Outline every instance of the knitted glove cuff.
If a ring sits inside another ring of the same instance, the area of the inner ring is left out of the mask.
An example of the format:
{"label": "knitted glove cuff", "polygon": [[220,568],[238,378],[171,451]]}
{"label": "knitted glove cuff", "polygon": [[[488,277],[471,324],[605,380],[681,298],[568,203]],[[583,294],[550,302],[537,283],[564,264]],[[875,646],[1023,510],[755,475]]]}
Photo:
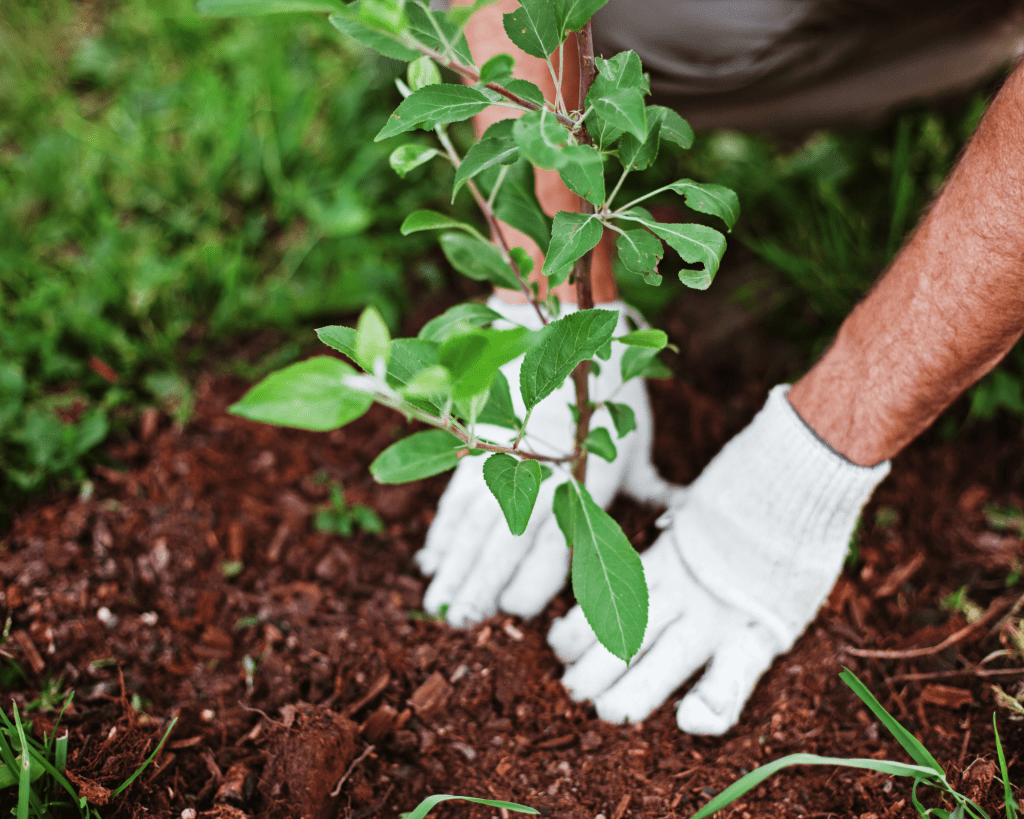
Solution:
{"label": "knitted glove cuff", "polygon": [[704,586],[724,600],[747,611],[773,629],[787,648],[816,612],[836,579],[862,508],[890,468],[888,460],[870,468],[853,464],[826,445],[793,409],[787,398],[788,384],[773,388],[765,405],[749,426],[728,443],[692,486],[684,511],[699,519],[706,538],[683,537],[683,527],[673,527],[680,555]]}

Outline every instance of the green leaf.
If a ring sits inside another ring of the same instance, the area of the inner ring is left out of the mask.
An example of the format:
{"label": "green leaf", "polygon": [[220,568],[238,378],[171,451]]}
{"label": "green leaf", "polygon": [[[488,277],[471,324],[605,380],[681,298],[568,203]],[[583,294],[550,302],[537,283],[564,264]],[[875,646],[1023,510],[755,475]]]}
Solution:
{"label": "green leaf", "polygon": [[388,361],[389,347],[391,343],[390,334],[382,316],[376,308],[371,306],[366,308],[360,316],[357,323],[355,339],[355,362],[367,372],[373,373],[375,363],[379,358],[386,365]]}
{"label": "green leaf", "polygon": [[714,229],[700,224],[673,224],[659,223],[643,208],[635,207],[620,214],[620,218],[638,222],[666,241],[681,257],[686,263],[698,263],[702,265],[701,270],[682,269],[679,274],[681,281],[688,286],[697,289],[703,290],[709,287],[718,268],[726,246],[724,234]]}
{"label": "green leaf", "polygon": [[514,140],[510,138],[485,138],[474,144],[465,155],[456,172],[453,188],[452,201],[460,188],[470,179],[488,168],[498,165],[510,165],[518,159],[519,149]]}
{"label": "green leaf", "polygon": [[561,483],[555,489],[552,502],[552,511],[568,547],[572,549],[573,527],[573,516],[571,506],[570,488],[568,483]]}
{"label": "green leaf", "polygon": [[499,1],[497,0],[477,0],[470,6],[451,6],[448,12],[448,19],[459,28],[463,28],[470,18],[478,11]]}
{"label": "green leaf", "polygon": [[489,83],[500,83],[511,78],[515,63],[514,59],[510,54],[500,53],[490,58],[481,66],[479,74],[479,82],[484,84]]}
{"label": "green leaf", "polygon": [[425,798],[413,811],[404,815],[403,819],[423,819],[438,804],[445,801],[456,799],[522,813],[539,815],[538,811],[532,808],[515,803],[489,799],[445,794],[436,794]]}
{"label": "green leaf", "polygon": [[390,58],[405,61],[415,60],[420,56],[418,52],[406,46],[393,37],[370,28],[359,21],[355,10],[351,7],[330,16],[329,21],[337,30],[352,38],[362,45]]}
{"label": "green leaf", "polygon": [[563,148],[558,168],[560,177],[569,189],[597,207],[603,203],[605,195],[604,170],[601,154],[591,145],[576,145]]}
{"label": "green leaf", "polygon": [[356,361],[355,345],[356,329],[345,326],[329,326],[320,328],[315,331],[321,342],[330,347],[343,353],[354,362]]}
{"label": "green leaf", "polygon": [[598,427],[590,431],[583,443],[585,449],[610,463],[614,462],[617,456],[617,450],[609,432],[605,427]]}
{"label": "green leaf", "polygon": [[638,229],[631,229],[619,234],[616,243],[619,259],[627,269],[640,275],[650,275],[656,272],[659,264],[664,255],[664,249],[661,241],[646,230]]}
{"label": "green leaf", "polygon": [[1020,807],[1014,798],[1008,772],[1008,768],[1003,748],[1000,741],[995,711],[992,717],[994,737],[1004,791],[1004,804],[1006,809],[1007,819],[1017,819],[1016,809]]}
{"label": "green leaf", "polygon": [[447,232],[441,235],[440,242],[441,248],[451,265],[460,273],[476,281],[488,281],[501,287],[518,290],[519,285],[510,266],[503,258],[501,252],[493,243],[460,233]]}
{"label": "green leaf", "polygon": [[639,650],[647,624],[648,612],[648,592],[640,559],[616,522],[598,506],[584,487],[573,479],[568,484],[568,527],[571,534],[566,538],[573,550],[571,575],[574,594],[588,622],[601,643],[614,655],[628,662]]}
{"label": "green leaf", "polygon": [[661,106],[648,106],[648,117],[656,117],[659,124],[659,132],[660,138],[668,140],[684,149],[688,149],[692,147],[694,136],[692,129],[687,122],[673,109]]}
{"label": "green leaf", "polygon": [[668,187],[673,191],[684,196],[686,205],[696,211],[707,214],[717,216],[723,220],[731,231],[740,215],[739,199],[733,190],[720,185],[696,183],[688,179],[684,179],[673,183]]}
{"label": "green leaf", "polygon": [[617,341],[628,346],[643,347],[658,350],[665,348],[668,344],[668,339],[667,335],[664,331],[657,329],[644,329],[633,331],[615,339]]}
{"label": "green leaf", "polygon": [[415,91],[401,103],[374,139],[378,141],[416,128],[429,129],[436,125],[465,120],[487,108],[491,101],[477,88],[453,84],[430,85]]}
{"label": "green leaf", "polygon": [[[598,73],[586,98],[586,105],[595,105],[595,109],[588,117],[587,122],[588,130],[598,145],[603,148],[609,145],[623,133],[624,128],[602,116],[602,112],[595,104],[596,100],[614,98],[621,91],[631,91],[635,95],[632,102],[625,103],[627,109],[633,111],[632,119],[635,125],[636,98],[643,109],[643,96],[650,92],[649,83],[645,76],[638,56],[633,51],[625,51],[607,60],[598,57],[595,62]],[[647,130],[645,126],[639,140],[643,140]],[[621,102],[631,95],[624,95]]]}
{"label": "green leaf", "polygon": [[528,112],[514,121],[512,133],[524,156],[537,167],[548,169],[559,169],[565,160],[564,152],[569,142],[569,132],[557,119],[554,114],[546,109]]}
{"label": "green leaf", "polygon": [[555,0],[556,16],[563,40],[567,32],[581,30],[597,11],[606,4],[609,0]]}
{"label": "green leaf", "polygon": [[525,354],[520,373],[520,389],[526,408],[531,409],[544,398],[558,388],[581,361],[591,358],[611,338],[618,321],[618,312],[609,310],[591,309],[571,313],[549,324],[542,333],[542,339]]}
{"label": "green leaf", "polygon": [[647,136],[647,124],[643,97],[639,91],[631,88],[618,88],[601,95],[588,94],[587,102],[602,119],[616,128],[631,134],[638,140],[643,141]]}
{"label": "green leaf", "polygon": [[523,51],[530,55],[544,60],[556,50],[562,41],[552,0],[521,0],[520,8],[503,16],[503,26],[510,40]]}
{"label": "green leaf", "polygon": [[875,771],[883,774],[909,777],[934,783],[937,778],[935,772],[927,767],[883,760],[865,759],[851,759],[824,757],[812,754],[798,753],[765,764],[742,777],[713,798],[699,811],[691,819],[704,819],[721,810],[743,795],[755,788],[770,776],[787,767],[795,765],[834,766]]}
{"label": "green leaf", "polygon": [[439,402],[448,396],[451,391],[451,375],[447,369],[439,365],[434,365],[422,369],[413,376],[402,390],[401,394],[407,398],[425,398],[434,406],[439,406]]}
{"label": "green leaf", "polygon": [[387,380],[390,385],[397,388],[408,386],[419,372],[439,364],[439,347],[436,342],[415,338],[399,338],[392,341],[389,348],[389,357],[387,367]]}
{"label": "green leaf", "polygon": [[521,461],[508,454],[494,454],[488,458],[483,467],[483,475],[486,483],[499,504],[512,534],[521,535],[525,532],[537,498],[542,477],[539,463],[535,460],[527,459]]}
{"label": "green leaf", "polygon": [[197,13],[212,16],[247,16],[302,12],[327,13],[341,11],[345,5],[339,0],[198,0],[196,7]]}
{"label": "green leaf", "polygon": [[338,428],[362,416],[374,401],[369,395],[345,387],[342,382],[345,376],[355,374],[355,370],[346,363],[332,357],[320,356],[297,363],[271,374],[249,390],[242,399],[229,408],[230,413],[255,421],[316,431],[326,431]]}
{"label": "green leaf", "polygon": [[471,302],[467,302],[454,306],[425,324],[418,334],[418,338],[441,343],[451,336],[464,333],[474,329],[479,328],[503,318],[501,314],[485,305]]}
{"label": "green leaf", "polygon": [[422,209],[412,212],[403,222],[399,230],[403,236],[426,230],[434,230],[457,229],[477,238],[482,241],[486,241],[477,229],[471,225],[464,223],[444,214],[430,210]]}
{"label": "green leaf", "polygon": [[632,134],[623,135],[616,148],[622,166],[631,170],[643,170],[650,166],[657,157],[662,137],[688,148],[692,144],[693,134],[688,124],[675,112],[670,109],[659,106],[650,106],[646,108],[647,114],[648,131],[645,139],[638,139]]}
{"label": "green leaf", "polygon": [[[497,218],[514,228],[523,232],[536,242],[543,252],[547,252],[551,231],[551,221],[542,210],[536,198],[534,170],[528,161],[522,159],[509,167],[495,203],[495,214]],[[487,192],[490,193],[491,185],[487,185]]]}
{"label": "green leaf", "polygon": [[407,70],[407,78],[409,87],[414,91],[430,85],[437,85],[442,83],[440,72],[436,64],[430,57],[424,55],[409,63]]}
{"label": "green leaf", "polygon": [[465,444],[449,433],[442,430],[429,430],[411,435],[390,446],[370,464],[370,473],[381,484],[401,484],[438,474],[453,468],[457,465],[460,451],[465,451]]}
{"label": "green leaf", "polygon": [[439,362],[451,371],[453,380],[452,395],[457,400],[464,400],[487,390],[491,385],[498,368],[524,353],[536,339],[537,333],[520,327],[507,330],[479,330],[450,338],[441,345],[439,351]]}
{"label": "green leaf", "polygon": [[477,418],[477,422],[481,424],[491,424],[510,429],[518,430],[522,425],[521,419],[516,415],[508,381],[504,374],[499,370],[495,375],[492,383],[487,402]]}
{"label": "green leaf", "polygon": [[904,749],[919,766],[923,766],[941,776],[945,775],[943,769],[926,748],[904,727],[884,709],[867,688],[850,670],[844,667],[844,671],[840,673],[839,677],[865,704],[885,726]]}
{"label": "green leaf", "polygon": [[671,377],[671,372],[656,358],[659,350],[645,347],[629,347],[623,354],[620,366],[623,383],[635,377],[654,378]]}
{"label": "green leaf", "polygon": [[617,433],[617,437],[621,439],[629,433],[637,428],[635,414],[632,408],[628,404],[609,402],[605,402],[604,406],[606,407],[610,414]]}
{"label": "green leaf", "polygon": [[543,106],[544,102],[543,92],[537,85],[529,81],[522,79],[514,78],[503,83],[504,88],[521,98],[538,106]]}
{"label": "green leaf", "polygon": [[543,266],[543,274],[549,277],[549,286],[554,287],[566,280],[575,262],[598,244],[603,234],[603,228],[597,217],[592,215],[560,211],[555,216],[552,228],[551,238]]}
{"label": "green leaf", "polygon": [[405,0],[359,0],[358,13],[360,21],[372,28],[381,29],[393,34],[400,34],[408,23],[405,13]]}
{"label": "green leaf", "polygon": [[407,8],[411,30],[417,40],[459,64],[470,67],[474,66],[474,61],[461,27],[451,21],[444,11],[430,11],[425,3],[415,2]]}
{"label": "green leaf", "polygon": [[439,153],[436,149],[416,144],[406,144],[394,150],[388,159],[391,167],[399,177],[404,179],[408,172],[426,163]]}

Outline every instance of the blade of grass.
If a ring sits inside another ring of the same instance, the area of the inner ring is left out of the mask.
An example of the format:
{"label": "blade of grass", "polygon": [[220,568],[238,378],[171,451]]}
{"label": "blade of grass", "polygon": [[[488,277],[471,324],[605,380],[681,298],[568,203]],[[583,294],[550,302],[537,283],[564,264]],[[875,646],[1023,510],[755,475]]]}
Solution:
{"label": "blade of grass", "polygon": [[1013,796],[1009,778],[1007,765],[1000,739],[996,722],[996,714],[993,712],[993,728],[997,752],[1004,789],[1004,797],[1007,819],[1016,819],[1017,814],[1015,809],[1017,806]]}
{"label": "blade of grass", "polygon": [[849,669],[845,669],[839,676],[869,708],[879,719],[918,765],[930,768],[944,778],[945,772],[939,764],[930,753],[915,737],[884,709],[867,688]]}
{"label": "blade of grass", "polygon": [[692,819],[702,819],[723,808],[739,797],[748,792],[773,774],[784,768],[796,765],[827,765],[870,770],[891,775],[914,777],[916,781],[941,778],[930,767],[883,760],[865,759],[851,759],[824,757],[813,754],[798,753],[787,756],[766,764],[739,779],[706,804]]}
{"label": "blade of grass", "polygon": [[29,802],[32,790],[31,785],[31,756],[16,702],[14,702],[14,719],[22,751],[20,767],[17,811],[16,813],[17,819],[28,819],[29,813]]}
{"label": "blade of grass", "polygon": [[539,811],[535,809],[515,803],[498,800],[493,800],[473,797],[445,794],[436,794],[423,799],[412,812],[403,814],[403,819],[423,819],[438,804],[445,801],[456,799],[528,814],[539,815]]}
{"label": "blade of grass", "polygon": [[131,785],[134,781],[153,761],[157,757],[175,725],[177,721],[177,716],[171,722],[156,748],[139,768],[120,786],[111,793],[111,798],[116,797]]}

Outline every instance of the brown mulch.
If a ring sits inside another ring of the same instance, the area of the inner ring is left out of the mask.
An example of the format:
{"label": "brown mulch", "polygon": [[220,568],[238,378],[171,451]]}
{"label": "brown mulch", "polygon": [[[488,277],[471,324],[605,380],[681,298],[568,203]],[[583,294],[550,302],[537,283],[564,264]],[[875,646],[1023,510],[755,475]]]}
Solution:
{"label": "brown mulch", "polygon": [[[71,776],[99,801],[147,757],[172,717],[179,721],[156,763],[126,792],[101,809],[104,817],[179,816],[188,807],[207,817],[394,817],[430,793],[457,793],[518,801],[567,819],[687,816],[740,775],[784,754],[797,752],[910,760],[836,674],[849,666],[947,769],[949,780],[996,815],[1002,804],[991,722],[993,681],[1012,691],[1019,679],[957,672],[1005,646],[988,623],[942,651],[907,660],[853,656],[847,649],[910,649],[935,646],[967,624],[938,603],[962,585],[982,608],[1020,593],[1003,582],[1023,556],[1019,537],[989,530],[982,511],[988,503],[1023,506],[1024,445],[1018,428],[978,427],[953,444],[932,435],[901,455],[863,517],[859,564],[844,574],[825,608],[790,654],[776,662],[754,693],[738,727],[719,739],[687,736],[677,730],[670,702],[639,726],[599,722],[590,705],[570,702],[558,682],[561,669],[544,643],[547,626],[573,602],[566,591],[534,623],[501,616],[463,632],[426,619],[419,612],[426,582],[410,559],[423,540],[447,477],[393,488],[373,484],[366,465],[404,429],[401,417],[377,407],[345,429],[321,435],[261,426],[224,413],[247,385],[227,376],[200,380],[195,416],[184,431],[150,415],[139,437],[114,444],[107,453],[121,468],[97,467],[91,497],[57,496],[22,511],[0,547],[0,623],[9,621],[10,637],[2,647],[27,678],[10,693],[42,735],[56,714],[30,705],[45,686],[77,692],[63,722],[70,728]],[[745,424],[763,401],[769,384],[752,378],[716,391],[694,379],[653,384],[659,468],[674,481],[690,481],[727,438]],[[804,768],[771,778],[724,813],[736,817],[911,817],[908,782],[862,771]],[[315,532],[311,518],[336,481],[349,501],[373,507],[387,524],[384,534],[346,537]],[[639,550],[653,542],[658,511],[619,500],[612,509]],[[1024,731],[999,717],[1012,778],[1019,777]],[[438,809],[438,816],[497,817],[497,809],[458,804]],[[1019,665],[1009,656],[987,663],[989,669]]]}

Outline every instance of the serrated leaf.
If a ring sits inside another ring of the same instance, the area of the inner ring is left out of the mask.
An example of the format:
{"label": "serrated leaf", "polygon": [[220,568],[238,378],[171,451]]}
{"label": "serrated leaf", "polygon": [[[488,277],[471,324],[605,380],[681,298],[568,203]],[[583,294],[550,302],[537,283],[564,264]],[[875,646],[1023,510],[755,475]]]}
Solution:
{"label": "serrated leaf", "polygon": [[448,13],[448,19],[459,28],[463,28],[470,18],[478,11],[499,1],[497,0],[477,0],[470,6],[450,6]]}
{"label": "serrated leaf", "polygon": [[581,30],[597,11],[606,4],[609,0],[555,0],[556,15],[563,40],[567,32]]}
{"label": "serrated leaf", "polygon": [[606,407],[610,414],[617,433],[617,437],[621,439],[630,432],[637,429],[635,414],[632,408],[627,404],[611,402],[605,402],[604,406]]}
{"label": "serrated leaf", "polygon": [[714,229],[700,224],[681,224],[659,223],[643,208],[636,207],[622,213],[619,218],[640,223],[666,241],[687,263],[698,263],[702,265],[701,270],[682,269],[679,274],[681,281],[689,287],[702,290],[709,287],[717,271],[726,246],[725,235]]}
{"label": "serrated leaf", "polygon": [[537,461],[528,459],[520,461],[508,454],[499,453],[489,457],[483,466],[483,475],[488,487],[499,503],[512,534],[521,535],[525,532],[536,502],[542,477],[540,466]]}
{"label": "serrated leaf", "polygon": [[405,13],[405,0],[358,0],[358,13],[360,21],[373,28],[380,29],[393,34],[399,34],[406,26],[408,22]]}
{"label": "serrated leaf", "polygon": [[598,506],[584,487],[574,480],[567,483],[569,540],[573,549],[571,576],[574,594],[597,638],[612,654],[628,662],[639,650],[647,624],[648,612],[648,592],[640,559],[616,522]]}
{"label": "serrated leaf", "polygon": [[477,417],[478,424],[491,424],[505,428],[517,430],[522,426],[522,420],[516,415],[508,381],[504,374],[499,370],[495,375],[492,383],[487,402]]}
{"label": "serrated leaf", "polygon": [[441,235],[440,245],[447,259],[458,272],[476,281],[488,281],[501,287],[518,290],[519,286],[510,266],[503,258],[500,251],[493,243],[461,233],[448,232]]}
{"label": "serrated leaf", "polygon": [[515,78],[506,81],[503,85],[506,89],[521,98],[538,106],[543,106],[544,102],[543,92],[537,85],[527,80]]}
{"label": "serrated leaf", "polygon": [[660,350],[642,347],[629,347],[624,352],[620,364],[620,369],[623,382],[627,381],[635,377],[652,378],[666,378],[671,377],[671,371],[656,358]]}
{"label": "serrated leaf", "polygon": [[631,346],[648,348],[660,350],[666,347],[668,343],[668,339],[667,335],[664,331],[657,329],[642,329],[633,331],[615,339],[617,341],[623,344]]}
{"label": "serrated leaf", "polygon": [[648,106],[648,118],[657,118],[659,129],[660,138],[670,141],[684,149],[688,149],[692,147],[694,136],[692,129],[688,123],[673,109],[661,106]]}
{"label": "serrated leaf", "polygon": [[[649,83],[643,73],[639,58],[633,51],[625,51],[607,60],[598,57],[595,62],[598,72],[585,101],[589,107],[593,105],[595,100],[613,95],[618,91],[631,90],[639,94],[642,107],[642,98],[650,92]],[[622,128],[602,116],[596,108],[588,117],[587,122],[588,131],[600,147],[605,148],[617,139],[623,132]]]}
{"label": "serrated leaf", "polygon": [[610,463],[614,462],[617,456],[617,451],[609,431],[603,427],[597,427],[589,432],[583,443],[584,448],[589,452],[600,457]]}
{"label": "serrated leaf", "polygon": [[414,92],[401,103],[375,138],[375,142],[416,128],[429,129],[436,125],[465,120],[484,110],[491,103],[486,96],[476,88],[454,84],[428,85]]}
{"label": "serrated leaf", "polygon": [[740,213],[739,199],[733,190],[720,185],[712,184],[698,183],[688,179],[683,179],[675,182],[668,186],[673,191],[684,196],[684,200],[687,206],[696,211],[721,218],[730,230],[734,227]]}
{"label": "serrated leaf", "polygon": [[503,15],[503,25],[506,33],[511,41],[527,54],[544,60],[556,50],[562,41],[552,0],[521,0],[521,6],[513,12]]}
{"label": "serrated leaf", "polygon": [[489,59],[481,66],[479,74],[479,83],[501,83],[506,80],[511,78],[515,63],[514,58],[509,54],[501,53],[495,55]]}
{"label": "serrated leaf", "polygon": [[416,433],[390,446],[370,464],[370,471],[375,480],[383,484],[399,484],[421,479],[452,469],[457,465],[460,451],[466,451],[465,444],[453,435],[441,430],[430,430]]}
{"label": "serrated leaf", "polygon": [[391,342],[390,334],[381,314],[377,308],[371,306],[366,308],[360,316],[357,324],[355,338],[355,362],[367,372],[373,373],[375,362],[380,359],[387,365],[389,349]]}
{"label": "serrated leaf", "polygon": [[530,409],[562,384],[577,364],[586,359],[590,359],[612,336],[618,320],[618,312],[606,310],[592,309],[571,313],[549,324],[542,333],[541,340],[526,353],[520,371],[520,389],[526,408]]}
{"label": "serrated leaf", "polygon": [[418,338],[441,343],[451,336],[471,331],[503,318],[501,314],[485,305],[471,302],[467,302],[454,306],[425,324],[418,334]]}
{"label": "serrated leaf", "polygon": [[409,63],[407,67],[407,78],[409,87],[414,91],[429,85],[442,84],[442,79],[436,63],[429,57],[424,55]]}
{"label": "serrated leaf", "polygon": [[564,151],[569,141],[569,132],[550,111],[542,110],[532,111],[516,119],[513,128],[513,136],[523,155],[537,167],[548,169],[558,169],[564,161]]}
{"label": "serrated leaf", "polygon": [[351,366],[335,358],[319,356],[292,365],[269,375],[248,391],[242,399],[229,408],[229,412],[254,421],[315,431],[326,431],[336,429],[363,415],[372,403],[372,397],[348,388],[342,383],[345,376],[357,373]]}
{"label": "serrated leaf", "polygon": [[416,59],[420,56],[418,52],[406,46],[393,37],[371,28],[359,21],[356,15],[356,11],[350,7],[329,16],[329,21],[337,30],[354,39],[362,45],[390,58],[405,61],[410,61]]}
{"label": "serrated leaf", "polygon": [[623,135],[617,146],[617,153],[622,166],[631,170],[644,170],[652,164],[658,155],[661,138],[689,147],[692,143],[693,135],[689,125],[675,112],[670,109],[659,106],[648,106],[647,111],[648,132],[645,139],[639,140],[631,134]]}
{"label": "serrated leaf", "polygon": [[460,188],[470,179],[488,168],[500,165],[510,165],[518,159],[519,149],[514,140],[510,138],[485,138],[474,144],[465,155],[456,172],[453,188],[452,201]]}
{"label": "serrated leaf", "polygon": [[403,236],[426,230],[438,230],[457,229],[477,238],[482,241],[486,241],[477,229],[471,225],[464,223],[449,216],[435,211],[420,209],[408,215],[400,227],[400,231]]}
{"label": "serrated leaf", "polygon": [[452,22],[444,11],[430,11],[425,4],[412,3],[407,9],[411,30],[417,40],[445,56],[464,66],[474,67],[474,61],[461,27]]}
{"label": "serrated leaf", "polygon": [[588,94],[587,101],[601,118],[616,128],[631,134],[639,141],[647,138],[647,122],[643,97],[637,90],[629,88],[619,88],[602,95]]}
{"label": "serrated leaf", "polygon": [[554,218],[551,237],[543,267],[543,274],[549,277],[549,286],[553,287],[565,281],[575,262],[598,244],[603,234],[603,228],[596,216],[592,215],[560,211]]}
{"label": "serrated leaf", "polygon": [[453,374],[452,396],[457,400],[464,400],[488,390],[499,368],[525,352],[535,340],[535,333],[520,326],[509,330],[479,330],[450,338],[440,345],[438,359]]}
{"label": "serrated leaf", "polygon": [[618,257],[626,269],[641,275],[648,275],[656,271],[657,267],[664,255],[664,249],[661,241],[646,230],[638,229],[624,231],[618,235],[616,242]]}
{"label": "serrated leaf", "polygon": [[569,189],[597,207],[603,203],[605,195],[604,172],[602,157],[594,146],[584,145],[566,146],[562,151],[558,169],[560,177]]}
{"label": "serrated leaf", "polygon": [[399,338],[392,341],[389,348],[389,358],[387,366],[387,380],[390,385],[397,388],[408,386],[418,373],[439,363],[439,345],[435,342],[417,338]]}
{"label": "serrated leaf", "polygon": [[249,16],[301,12],[327,13],[343,10],[345,5],[338,0],[199,0],[196,4],[196,12],[203,15],[216,16]]}
{"label": "serrated leaf", "polygon": [[315,331],[321,342],[330,347],[343,353],[354,362],[356,361],[355,344],[356,332],[354,328],[343,326],[329,326],[320,328]]}
{"label": "serrated leaf", "polygon": [[[509,167],[495,203],[495,214],[498,219],[529,236],[546,253],[551,231],[551,221],[541,209],[536,197],[534,170],[528,161],[522,159]],[[492,177],[484,187],[489,195],[494,181]],[[492,173],[496,179],[495,168],[481,175],[481,179]]]}
{"label": "serrated leaf", "polygon": [[388,159],[391,167],[399,177],[404,179],[408,172],[424,164],[438,155],[438,151],[430,147],[414,144],[406,144],[394,150]]}
{"label": "serrated leaf", "polygon": [[437,402],[451,393],[451,376],[447,369],[439,365],[434,365],[422,369],[413,376],[402,390],[403,397],[410,398],[424,398],[429,400],[433,406],[437,406]]}

